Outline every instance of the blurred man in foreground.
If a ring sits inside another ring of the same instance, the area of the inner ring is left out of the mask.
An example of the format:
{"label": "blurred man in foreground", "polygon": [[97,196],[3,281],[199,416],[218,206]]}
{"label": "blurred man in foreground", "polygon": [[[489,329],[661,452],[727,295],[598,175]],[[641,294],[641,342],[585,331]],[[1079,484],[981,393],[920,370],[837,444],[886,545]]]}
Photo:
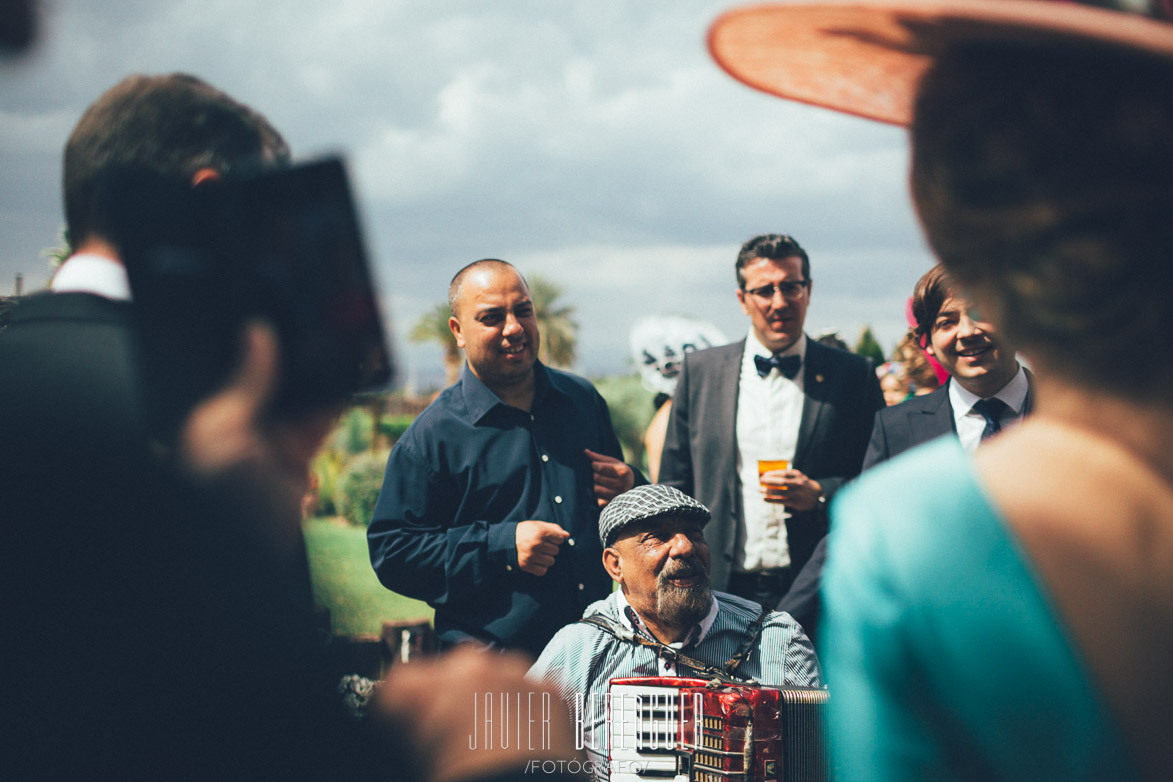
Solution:
{"label": "blurred man in foreground", "polygon": [[475,686],[505,692],[535,689],[521,681],[524,663],[479,657],[450,658],[391,677],[364,723],[350,719],[324,666],[314,628],[299,522],[308,464],[344,398],[333,398],[293,416],[275,412],[284,349],[270,324],[251,321],[239,333],[236,372],[186,414],[174,439],[149,441],[141,418],[138,337],[131,304],[121,251],[125,218],[112,206],[126,197],[113,183],[192,186],[284,157],[284,143],[258,115],[191,76],[131,77],[106,94],[84,115],[66,151],[66,208],[77,249],[47,292],[20,301],[9,329],[0,335],[0,494],[4,499],[0,568],[5,588],[6,659],[0,773],[4,778],[231,779],[453,779],[517,771],[530,759],[573,758],[567,725],[554,721],[547,741],[533,754],[497,747],[468,752]]}

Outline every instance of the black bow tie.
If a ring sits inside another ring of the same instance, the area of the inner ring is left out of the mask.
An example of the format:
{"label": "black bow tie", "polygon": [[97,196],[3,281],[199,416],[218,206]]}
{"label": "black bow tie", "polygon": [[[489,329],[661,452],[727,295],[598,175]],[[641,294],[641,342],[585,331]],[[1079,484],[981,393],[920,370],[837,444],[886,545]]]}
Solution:
{"label": "black bow tie", "polygon": [[757,371],[760,377],[765,378],[774,367],[779,370],[782,375],[789,379],[795,378],[801,368],[802,358],[798,355],[792,355],[781,357],[777,355],[773,355],[767,358],[760,355],[755,355],[754,360]]}

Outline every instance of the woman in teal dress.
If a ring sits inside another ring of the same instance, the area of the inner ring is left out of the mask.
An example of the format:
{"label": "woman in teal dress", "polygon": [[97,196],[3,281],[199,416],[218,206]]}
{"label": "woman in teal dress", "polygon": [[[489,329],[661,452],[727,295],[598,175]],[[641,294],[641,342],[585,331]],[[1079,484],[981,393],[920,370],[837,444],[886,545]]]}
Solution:
{"label": "woman in teal dress", "polygon": [[1173,27],[1165,21],[1068,3],[992,0],[756,7],[721,18],[710,35],[710,46],[726,69],[753,85],[786,96],[911,127],[913,198],[929,244],[986,319],[996,323],[1035,371],[1036,395],[1033,416],[966,455],[950,438],[929,443],[867,473],[835,499],[824,584],[825,626],[820,653],[829,683],[831,754],[838,777],[851,780],[1166,780],[1173,769],[1173,437]]}
{"label": "woman in teal dress", "polygon": [[1135,778],[1131,760],[1118,728],[1082,659],[1014,532],[991,503],[972,462],[954,438],[941,438],[865,474],[836,504],[824,587],[826,640],[821,657],[829,670],[835,728],[832,733],[840,778],[847,780],[1102,780]]}

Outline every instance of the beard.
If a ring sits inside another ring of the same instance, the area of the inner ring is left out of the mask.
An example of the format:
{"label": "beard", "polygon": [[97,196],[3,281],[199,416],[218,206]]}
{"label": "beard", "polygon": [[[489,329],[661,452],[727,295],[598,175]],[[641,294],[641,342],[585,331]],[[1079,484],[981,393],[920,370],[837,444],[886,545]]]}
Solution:
{"label": "beard", "polygon": [[[670,626],[679,627],[691,626],[701,621],[709,612],[712,602],[712,595],[709,576],[703,562],[696,556],[681,560],[671,560],[657,577],[656,594],[656,611],[661,621]],[[699,575],[701,580],[694,585],[680,586],[670,583],[669,579],[694,576]]]}

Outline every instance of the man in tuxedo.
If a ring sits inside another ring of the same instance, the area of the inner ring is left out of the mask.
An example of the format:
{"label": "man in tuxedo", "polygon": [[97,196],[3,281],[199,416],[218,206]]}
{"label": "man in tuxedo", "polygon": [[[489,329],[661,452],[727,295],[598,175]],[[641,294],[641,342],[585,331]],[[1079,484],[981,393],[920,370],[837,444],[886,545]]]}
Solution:
{"label": "man in tuxedo", "polygon": [[[870,360],[808,340],[803,331],[812,288],[809,257],[804,249],[790,236],[771,234],[754,237],[743,245],[736,260],[737,299],[751,322],[747,338],[737,343],[687,355],[677,385],[663,453],[660,480],[701,501],[712,510],[713,521],[705,529],[712,556],[712,587],[767,605],[776,605],[827,530],[826,502],[842,484],[859,473],[875,411],[883,406],[882,392]],[[759,471],[759,460],[785,461],[787,465]]]}
{"label": "man in tuxedo", "polygon": [[999,336],[994,326],[979,317],[941,266],[937,265],[922,276],[915,287],[912,304],[916,338],[950,375],[950,379],[933,392],[881,410],[876,417],[864,464],[866,469],[916,445],[946,434],[957,435],[966,450],[972,452],[983,439],[999,431],[1005,425],[1029,412],[1030,394],[1030,375],[1018,362],[1015,353]]}
{"label": "man in tuxedo", "polygon": [[[968,452],[976,449],[979,443],[1030,410],[1030,374],[1018,363],[1015,352],[1007,346],[990,323],[978,319],[952,279],[937,265],[920,278],[914,290],[912,307],[915,323],[914,336],[945,368],[951,379],[931,393],[879,410],[863,464],[865,470],[919,444],[946,435],[958,436]],[[820,608],[819,591],[826,546],[823,540],[777,607],[795,617],[813,640],[817,637]]]}

